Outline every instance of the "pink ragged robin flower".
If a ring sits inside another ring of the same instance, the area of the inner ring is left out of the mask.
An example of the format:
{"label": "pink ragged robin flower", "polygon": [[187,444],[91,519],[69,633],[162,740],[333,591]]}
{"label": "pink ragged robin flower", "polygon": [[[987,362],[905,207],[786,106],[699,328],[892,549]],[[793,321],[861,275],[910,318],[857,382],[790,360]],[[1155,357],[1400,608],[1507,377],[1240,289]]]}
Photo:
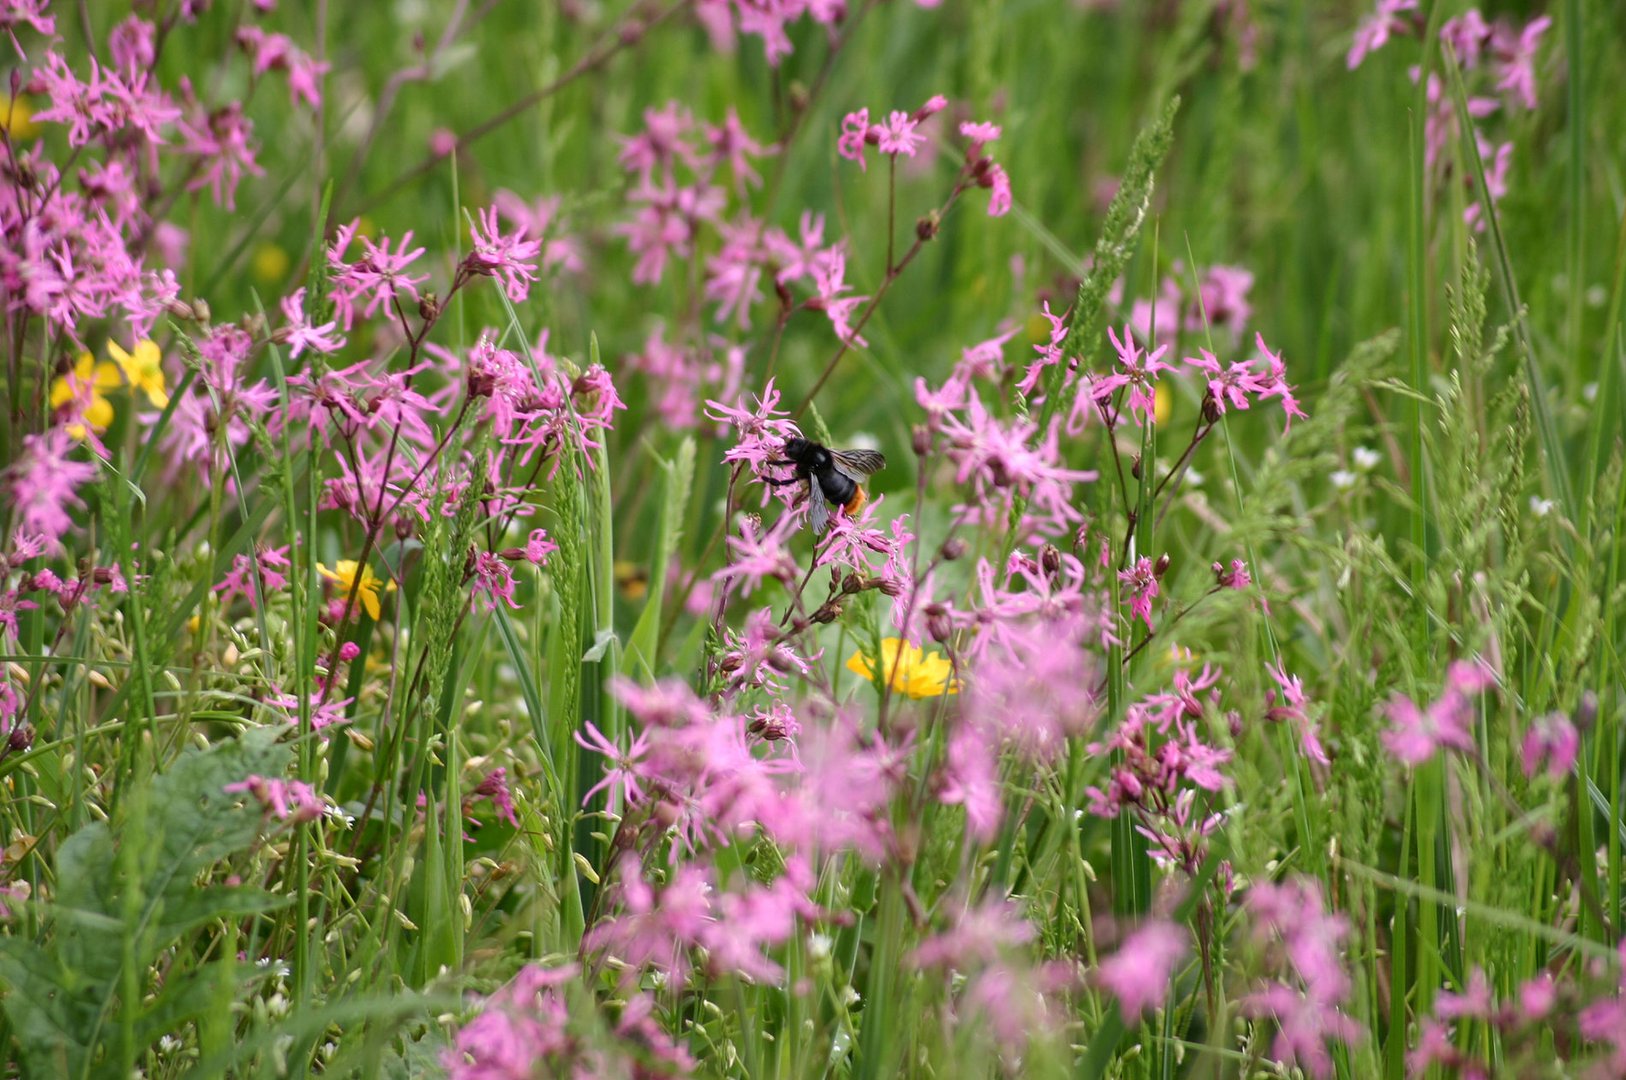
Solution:
{"label": "pink ragged robin flower", "polygon": [[479,212],[477,222],[469,228],[473,246],[463,263],[473,274],[497,277],[503,281],[508,298],[515,303],[523,302],[528,295],[531,282],[537,280],[537,261],[543,252],[540,240],[527,239],[523,229],[504,235],[496,208],[487,208]]}
{"label": "pink ragged robin flower", "polygon": [[1561,779],[1567,775],[1577,759],[1580,747],[1580,736],[1574,724],[1562,713],[1554,712],[1537,718],[1530,723],[1522,743],[1522,767],[1527,780],[1541,770],[1554,779]]}
{"label": "pink ragged robin flower", "polygon": [[1417,11],[1419,0],[1377,0],[1376,10],[1360,23],[1355,33],[1354,41],[1346,57],[1346,66],[1352,70],[1360,65],[1367,55],[1385,45],[1393,34],[1408,32],[1410,24],[1403,14]]}
{"label": "pink ragged robin flower", "polygon": [[1188,950],[1189,934],[1185,929],[1171,922],[1157,920],[1139,927],[1127,937],[1114,955],[1102,961],[1094,979],[1116,999],[1125,1020],[1132,1023],[1149,1010],[1161,1006],[1167,996],[1175,967]]}
{"label": "pink ragged robin flower", "polygon": [[288,323],[276,334],[277,339],[289,346],[289,359],[297,359],[305,350],[330,355],[342,348],[345,343],[344,337],[336,333],[337,322],[333,320],[314,326],[304,310],[306,289],[302,287],[282,299],[279,306]]}
{"label": "pink ragged robin flower", "polygon": [[227,793],[248,793],[260,802],[268,814],[282,821],[315,821],[324,814],[325,805],[322,799],[308,783],[251,775],[242,781],[226,785],[223,790]]}
{"label": "pink ragged robin flower", "polygon": [[1154,386],[1159,372],[1171,370],[1173,366],[1160,361],[1170,346],[1164,345],[1146,354],[1135,340],[1130,326],[1126,323],[1122,340],[1109,325],[1107,333],[1117,353],[1120,370],[1093,379],[1089,393],[1102,409],[1109,408],[1113,397],[1120,389],[1128,388],[1127,404],[1131,415],[1139,414],[1144,424],[1154,422],[1155,406]]}
{"label": "pink ragged robin flower", "polygon": [[1441,750],[1473,751],[1475,745],[1470,726],[1473,716],[1473,699],[1491,683],[1490,672],[1481,661],[1455,661],[1449,667],[1444,691],[1439,698],[1425,709],[1403,695],[1395,695],[1386,708],[1391,727],[1381,735],[1385,747],[1403,763],[1414,766],[1427,762]]}
{"label": "pink ragged robin flower", "polygon": [[1160,594],[1160,586],[1153,559],[1141,555],[1132,566],[1118,573],[1118,577],[1128,592],[1131,619],[1138,618],[1144,622],[1148,632],[1152,632],[1152,601]]}
{"label": "pink ragged robin flower", "polygon": [[1536,53],[1543,36],[1552,24],[1552,17],[1544,15],[1532,20],[1516,33],[1511,25],[1499,22],[1493,34],[1491,47],[1496,59],[1497,79],[1496,88],[1509,94],[1529,111],[1536,107],[1536,78],[1534,68]]}

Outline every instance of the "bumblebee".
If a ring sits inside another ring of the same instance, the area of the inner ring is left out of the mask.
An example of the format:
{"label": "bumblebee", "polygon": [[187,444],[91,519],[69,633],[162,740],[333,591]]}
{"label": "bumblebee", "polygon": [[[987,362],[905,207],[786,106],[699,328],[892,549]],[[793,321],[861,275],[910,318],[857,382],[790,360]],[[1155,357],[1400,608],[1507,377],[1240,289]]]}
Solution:
{"label": "bumblebee", "polygon": [[795,468],[796,476],[780,480],[766,478],[764,482],[775,487],[804,482],[808,483],[809,520],[816,535],[822,533],[827,526],[829,515],[827,504],[841,506],[850,516],[856,514],[868,499],[861,482],[885,467],[885,456],[870,450],[835,450],[808,439],[795,437],[786,440],[783,450],[785,460],[769,462],[774,466]]}

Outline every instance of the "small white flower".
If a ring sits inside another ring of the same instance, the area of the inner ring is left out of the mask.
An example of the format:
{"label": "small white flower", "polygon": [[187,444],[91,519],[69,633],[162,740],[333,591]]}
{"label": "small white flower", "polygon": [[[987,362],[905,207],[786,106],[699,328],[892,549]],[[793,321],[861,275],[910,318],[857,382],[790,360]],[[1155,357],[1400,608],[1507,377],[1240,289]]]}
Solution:
{"label": "small white flower", "polygon": [[1583,399],[1588,403],[1592,403],[1596,400],[1600,385],[1596,382],[1589,382],[1583,386],[1582,391]]}
{"label": "small white flower", "polygon": [[1347,470],[1337,470],[1328,477],[1336,489],[1346,490],[1354,486],[1358,478],[1356,474]]}
{"label": "small white flower", "polygon": [[1602,308],[1607,301],[1608,291],[1601,285],[1593,285],[1587,289],[1584,295],[1587,306],[1594,308]]}
{"label": "small white flower", "polygon": [[1531,496],[1530,505],[1531,510],[1538,518],[1547,516],[1553,509],[1555,504],[1552,500],[1544,499],[1537,496]]}
{"label": "small white flower", "polygon": [[815,933],[809,936],[808,949],[810,957],[817,959],[822,959],[830,955],[833,945],[833,939],[827,935],[819,933]]}
{"label": "small white flower", "polygon": [[1371,471],[1381,462],[1381,455],[1377,450],[1362,446],[1355,448],[1352,452],[1353,461],[1357,469],[1364,472]]}

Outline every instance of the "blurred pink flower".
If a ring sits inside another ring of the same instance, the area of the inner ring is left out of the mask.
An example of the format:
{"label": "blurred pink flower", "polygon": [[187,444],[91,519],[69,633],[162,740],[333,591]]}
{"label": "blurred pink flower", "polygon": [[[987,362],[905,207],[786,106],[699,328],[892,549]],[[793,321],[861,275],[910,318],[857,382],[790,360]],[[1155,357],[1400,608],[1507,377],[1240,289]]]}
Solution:
{"label": "blurred pink flower", "polygon": [[1138,928],[1125,940],[1113,956],[1101,961],[1094,980],[1116,998],[1125,1021],[1131,1024],[1148,1010],[1161,1006],[1167,995],[1175,966],[1184,956],[1188,948],[1189,934],[1184,928],[1168,921],[1152,921]]}
{"label": "blurred pink flower", "polygon": [[308,783],[251,775],[242,781],[225,785],[224,793],[248,793],[260,802],[267,812],[279,820],[312,821],[319,819],[323,814],[325,807],[322,799]]}
{"label": "blurred pink flower", "polygon": [[1553,712],[1531,721],[1522,743],[1522,767],[1527,780],[1544,769],[1548,776],[1556,780],[1564,778],[1576,762],[1580,747],[1580,737],[1573,723],[1561,713]]}
{"label": "blurred pink flower", "polygon": [[1416,11],[1418,6],[1417,0],[1378,0],[1376,10],[1359,25],[1355,33],[1354,41],[1346,57],[1347,68],[1353,69],[1360,65],[1366,56],[1386,44],[1392,34],[1406,32],[1410,25],[1401,13]]}
{"label": "blurred pink flower", "polygon": [[1448,670],[1445,691],[1425,710],[1404,695],[1395,695],[1386,707],[1391,727],[1380,736],[1386,748],[1405,764],[1415,766],[1426,762],[1442,749],[1472,751],[1475,745],[1469,725],[1473,718],[1473,700],[1489,683],[1489,671],[1480,661],[1454,661]]}

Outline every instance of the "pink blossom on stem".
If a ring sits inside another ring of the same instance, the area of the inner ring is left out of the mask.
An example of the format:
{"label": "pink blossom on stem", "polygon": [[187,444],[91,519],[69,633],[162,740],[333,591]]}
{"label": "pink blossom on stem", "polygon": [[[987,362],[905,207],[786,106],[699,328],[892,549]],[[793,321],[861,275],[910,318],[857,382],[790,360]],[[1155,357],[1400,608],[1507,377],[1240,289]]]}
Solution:
{"label": "pink blossom on stem", "polygon": [[1013,199],[1011,185],[1008,175],[1001,165],[995,163],[990,166],[988,174],[988,186],[990,190],[990,198],[987,212],[990,217],[1002,217],[1010,211]]}
{"label": "pink blossom on stem", "polygon": [[500,604],[517,611],[520,607],[515,597],[516,584],[509,564],[498,554],[486,550],[474,555],[470,572],[472,595],[483,610],[493,612]]}
{"label": "pink blossom on stem", "polygon": [[1153,562],[1149,557],[1141,556],[1131,567],[1118,572],[1118,578],[1127,589],[1130,608],[1130,617],[1142,619],[1149,633],[1153,630],[1151,615],[1152,611],[1152,601],[1160,594],[1160,586]]}
{"label": "pink blossom on stem", "polygon": [[885,122],[875,126],[876,147],[882,154],[913,156],[926,139],[918,130],[918,123],[911,114],[896,109],[889,113]]}
{"label": "pink blossom on stem", "polygon": [[1553,712],[1532,721],[1522,742],[1522,767],[1527,780],[1541,770],[1556,781],[1567,775],[1578,757],[1580,745],[1579,734],[1571,721],[1561,713]]}
{"label": "pink blossom on stem", "polygon": [[949,738],[943,774],[937,797],[944,805],[961,805],[965,809],[967,835],[980,843],[991,843],[997,836],[1003,816],[1003,797],[998,775],[997,755],[981,725],[963,721]]}
{"label": "pink blossom on stem", "polygon": [[1363,21],[1356,30],[1353,44],[1346,57],[1347,67],[1352,70],[1360,65],[1366,56],[1386,44],[1392,34],[1406,32],[1410,26],[1401,13],[1416,11],[1418,6],[1417,0],[1378,0],[1376,10]]}
{"label": "pink blossom on stem", "polygon": [[1114,955],[1102,961],[1094,980],[1116,998],[1125,1021],[1132,1022],[1148,1011],[1161,1006],[1167,996],[1174,969],[1188,950],[1189,934],[1184,928],[1168,921],[1152,921],[1138,928],[1127,937]]}
{"label": "pink blossom on stem", "polygon": [[96,478],[99,470],[94,463],[74,460],[70,456],[79,444],[63,427],[54,427],[40,433],[22,436],[22,454],[6,471],[7,488],[20,527],[26,532],[45,536],[54,548],[59,549],[72,526],[70,511],[85,504],[76,491]]}
{"label": "pink blossom on stem", "polygon": [[337,321],[331,320],[315,326],[304,311],[305,288],[302,287],[280,301],[280,306],[287,323],[277,336],[289,347],[289,359],[297,359],[305,350],[326,354],[334,353],[343,347],[345,343],[343,336],[336,333]]}
{"label": "pink blossom on stem", "polygon": [[1541,39],[1552,23],[1551,16],[1543,15],[1532,20],[1516,33],[1508,25],[1498,25],[1492,39],[1497,78],[1496,88],[1509,94],[1529,111],[1536,107],[1536,79],[1534,66]]}
{"label": "pink blossom on stem", "polygon": [[227,793],[248,793],[258,800],[268,813],[283,821],[313,821],[321,818],[325,807],[322,799],[308,783],[251,775],[242,781],[226,785],[223,790]]}
{"label": "pink blossom on stem", "polygon": [[1260,399],[1280,398],[1286,419],[1285,430],[1290,431],[1291,423],[1294,418],[1307,418],[1293,392],[1295,388],[1285,381],[1285,364],[1280,354],[1272,352],[1266,344],[1261,334],[1256,333],[1255,344],[1269,367],[1268,374],[1262,378],[1268,386],[1259,395]]}
{"label": "pink blossom on stem", "polygon": [[472,248],[463,263],[473,274],[499,277],[504,283],[508,298],[515,303],[523,302],[528,296],[530,283],[537,280],[537,265],[542,249],[541,241],[526,239],[523,229],[507,235],[503,233],[497,209],[493,207],[479,211],[477,222],[470,229]]}
{"label": "pink blossom on stem", "polygon": [[1147,355],[1135,341],[1130,327],[1126,323],[1122,340],[1109,325],[1108,335],[1117,353],[1121,370],[1093,381],[1090,390],[1091,395],[1099,406],[1107,409],[1116,391],[1127,387],[1129,412],[1140,415],[1143,423],[1154,423],[1155,399],[1154,385],[1159,372],[1172,370],[1172,365],[1161,362],[1160,357],[1169,350],[1165,344]]}
{"label": "pink blossom on stem", "polygon": [[1475,745],[1470,726],[1473,716],[1473,700],[1489,683],[1489,670],[1479,661],[1454,661],[1448,670],[1445,690],[1439,698],[1425,709],[1403,695],[1395,695],[1385,708],[1391,727],[1381,735],[1385,747],[1403,763],[1413,766],[1425,763],[1441,750],[1473,751]]}
{"label": "pink blossom on stem", "polygon": [[857,162],[861,169],[866,169],[865,148],[869,141],[870,128],[868,108],[846,114],[842,119],[837,145],[838,154],[842,157]]}

